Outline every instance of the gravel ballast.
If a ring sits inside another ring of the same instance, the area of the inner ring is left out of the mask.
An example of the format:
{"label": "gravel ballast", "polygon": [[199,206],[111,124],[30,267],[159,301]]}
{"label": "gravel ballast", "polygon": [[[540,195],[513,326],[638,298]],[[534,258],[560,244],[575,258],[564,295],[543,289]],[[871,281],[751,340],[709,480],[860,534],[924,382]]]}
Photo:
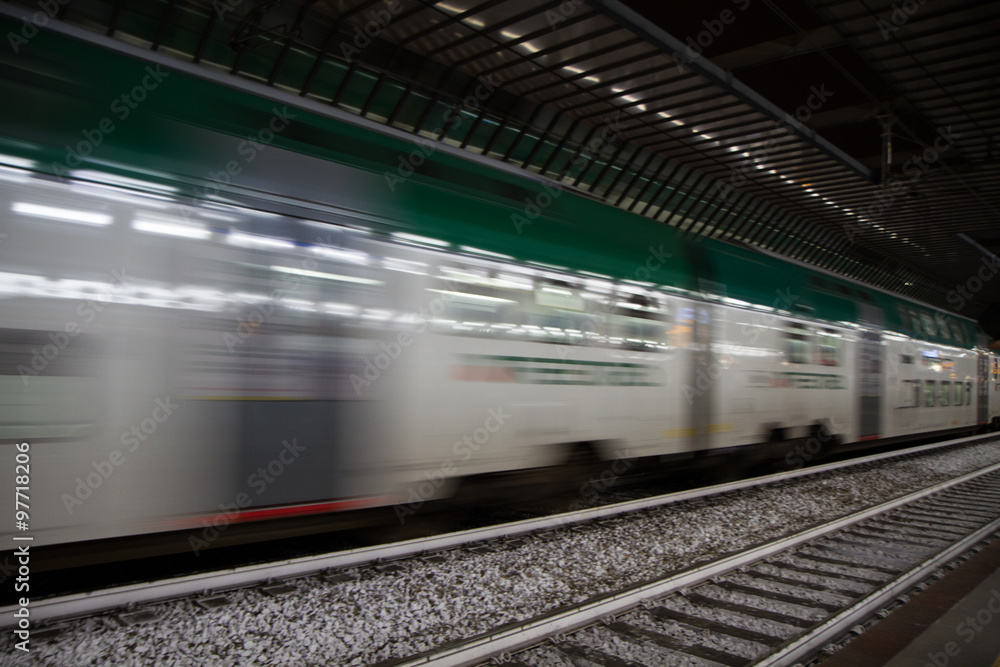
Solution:
{"label": "gravel ballast", "polygon": [[544,538],[521,536],[515,541],[490,543],[494,550],[476,554],[463,547],[442,553],[443,559],[412,558],[395,562],[399,569],[364,566],[345,571],[355,577],[333,583],[315,575],[294,580],[295,592],[274,598],[253,587],[228,593],[234,604],[208,610],[187,599],[141,607],[158,613],[152,622],[125,627],[116,612],[59,624],[63,631],[48,640],[32,640],[30,655],[14,649],[15,636],[6,631],[0,639],[0,665],[42,665],[54,667],[94,665],[365,665],[426,650],[452,640],[466,638],[567,605],[645,581],[774,539],[1000,461],[1000,446],[991,442],[948,451],[839,471],[630,514],[575,528],[558,529]]}

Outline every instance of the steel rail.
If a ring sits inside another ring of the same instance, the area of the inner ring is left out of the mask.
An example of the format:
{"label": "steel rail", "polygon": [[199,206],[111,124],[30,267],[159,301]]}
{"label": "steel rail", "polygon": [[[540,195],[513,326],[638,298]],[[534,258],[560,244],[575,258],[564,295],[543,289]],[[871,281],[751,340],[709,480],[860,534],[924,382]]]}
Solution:
{"label": "steel rail", "polygon": [[[530,648],[559,633],[569,633],[632,610],[647,602],[702,583],[838,531],[859,522],[969,481],[1000,470],[1000,463],[984,468],[792,535],[672,575],[663,579],[583,602],[563,610],[523,622],[511,624],[496,631],[426,652],[413,658],[396,663],[394,667],[464,667],[482,664],[494,656]],[[808,654],[815,646],[841,634],[857,618],[853,613],[850,617],[840,615],[810,641],[790,646],[773,662],[763,662],[758,664],[787,665],[796,657]],[[873,610],[905,589],[906,585],[893,583],[866,598],[860,605]],[[999,519],[961,541],[974,543],[1000,526]],[[949,561],[963,547],[956,545],[932,560],[936,563]],[[920,568],[921,572],[906,576],[906,581],[914,583],[925,576],[922,572],[936,568],[937,564]]]}
{"label": "steel rail", "polygon": [[927,578],[943,565],[959,556],[990,535],[1000,529],[1000,519],[996,519],[918,565],[821,624],[771,655],[754,664],[755,667],[778,667],[806,659],[820,651],[823,647],[847,633],[852,627],[864,621],[903,593]]}
{"label": "steel rail", "polygon": [[[879,454],[722,484],[598,507],[481,528],[322,555],[301,557],[281,561],[184,576],[146,583],[133,584],[101,590],[31,601],[32,620],[40,621],[84,616],[128,605],[147,603],[199,594],[206,591],[239,588],[270,580],[295,578],[327,570],[352,567],[368,563],[399,559],[424,553],[454,548],[489,540],[516,536],[701,498],[721,495],[741,490],[834,471],[989,439],[997,434],[985,434]],[[0,606],[0,629],[16,625],[13,615],[18,605]]]}

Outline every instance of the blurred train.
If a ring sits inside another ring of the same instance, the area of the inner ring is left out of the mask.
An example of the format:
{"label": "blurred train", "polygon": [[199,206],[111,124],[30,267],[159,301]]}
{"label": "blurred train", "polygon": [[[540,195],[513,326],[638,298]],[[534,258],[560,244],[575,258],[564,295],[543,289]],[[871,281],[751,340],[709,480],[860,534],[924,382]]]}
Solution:
{"label": "blurred train", "polygon": [[[733,468],[768,457],[792,467],[851,443],[966,432],[996,424],[1000,411],[999,371],[972,321],[819,270],[712,239],[682,241],[673,229],[429,141],[413,143],[405,135],[271,89],[220,81],[193,67],[159,64],[157,54],[129,54],[42,30],[22,55],[3,54],[0,95],[9,101],[0,126],[0,398],[0,494],[13,499],[16,486],[30,486],[30,528],[35,547],[172,531],[198,551],[230,524],[382,507],[404,522],[431,500],[506,483],[575,483],[580,461],[671,461],[714,456]],[[145,79],[148,97],[122,118],[111,101]]]}

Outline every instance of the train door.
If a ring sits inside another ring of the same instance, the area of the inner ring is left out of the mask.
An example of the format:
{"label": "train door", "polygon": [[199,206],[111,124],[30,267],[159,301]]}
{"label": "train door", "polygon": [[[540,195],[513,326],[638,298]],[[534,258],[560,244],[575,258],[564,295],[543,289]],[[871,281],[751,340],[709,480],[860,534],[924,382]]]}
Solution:
{"label": "train door", "polygon": [[697,388],[707,385],[707,389],[693,392],[691,399],[691,428],[694,434],[691,440],[696,451],[703,451],[711,447],[710,427],[712,420],[713,403],[712,398],[717,389],[712,379],[716,377],[717,372],[713,364],[712,352],[713,328],[713,316],[712,307],[708,304],[699,302],[693,305],[693,344],[691,349],[693,356],[691,386]]}
{"label": "train door", "polygon": [[986,424],[989,420],[989,394],[990,368],[990,357],[989,353],[979,352],[978,357],[977,380],[977,421],[979,425]]}
{"label": "train door", "polygon": [[882,403],[882,385],[881,334],[874,330],[863,330],[859,342],[859,423],[859,440],[876,439],[880,434],[880,422]]}

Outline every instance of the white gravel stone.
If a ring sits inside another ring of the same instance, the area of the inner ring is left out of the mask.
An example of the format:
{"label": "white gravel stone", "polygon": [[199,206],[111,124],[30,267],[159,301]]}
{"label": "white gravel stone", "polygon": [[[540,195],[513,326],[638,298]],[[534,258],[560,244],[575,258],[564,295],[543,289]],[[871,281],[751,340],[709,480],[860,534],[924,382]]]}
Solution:
{"label": "white gravel stone", "polygon": [[[154,605],[160,616],[155,623],[125,628],[111,614],[65,623],[66,631],[51,640],[32,642],[30,656],[14,650],[12,633],[0,635],[0,665],[42,665],[48,667],[115,665],[362,665],[425,650],[447,641],[469,637],[610,591],[664,576],[672,571],[738,551],[955,476],[1000,461],[1000,447],[989,442],[957,451],[888,463],[862,471],[842,470],[813,479],[808,478],[620,517],[582,531],[558,530],[549,541],[526,536],[522,545],[479,555],[456,549],[440,564],[417,559],[399,561],[400,571],[386,574],[371,567],[357,568],[358,580],[330,584],[316,576],[297,580],[298,593],[272,598],[252,589],[233,592],[234,606],[206,611],[189,599]],[[875,578],[874,572],[803,561],[805,567]],[[775,569],[780,576],[824,583],[798,574]],[[759,631],[775,634],[774,624],[760,622]],[[837,587],[853,589],[853,584],[836,582]]]}

